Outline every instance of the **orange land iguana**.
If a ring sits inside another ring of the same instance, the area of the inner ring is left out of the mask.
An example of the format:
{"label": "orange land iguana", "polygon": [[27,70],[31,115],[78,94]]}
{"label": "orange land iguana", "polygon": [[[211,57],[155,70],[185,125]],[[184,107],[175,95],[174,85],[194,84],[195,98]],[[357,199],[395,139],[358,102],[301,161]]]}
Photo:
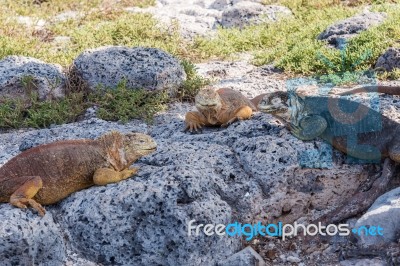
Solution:
{"label": "orange land iguana", "polygon": [[193,131],[193,130],[197,131],[204,126],[220,126],[225,127],[237,120],[242,120],[249,119],[253,112],[257,110],[255,102],[253,102],[256,98],[252,100],[247,98],[239,92],[231,89],[223,88],[215,91],[212,87],[207,87],[200,90],[195,99],[195,104],[198,111],[188,112],[185,117],[186,126],[185,130]]}
{"label": "orange land iguana", "polygon": [[126,179],[137,172],[139,168],[128,168],[132,163],[141,157],[155,151],[157,145],[150,136],[139,133],[132,133],[124,134],[114,131],[93,140],[66,140],[38,146],[25,151],[10,160],[0,168],[0,202],[8,202],[19,208],[26,208],[28,204],[35,209],[43,216],[45,211],[41,204],[46,205],[55,203],[63,199],[72,193],[94,185],[104,185]]}
{"label": "orange land iguana", "polygon": [[341,97],[321,96],[300,96],[294,91],[288,92],[265,93],[258,105],[258,110],[265,113],[270,113],[282,121],[295,137],[302,140],[310,140],[319,137],[331,144],[334,148],[355,158],[368,161],[379,162],[385,158],[383,170],[380,178],[376,179],[369,190],[360,192],[355,195],[344,205],[328,213],[318,220],[326,222],[335,223],[365,211],[379,196],[385,192],[393,172],[393,162],[400,162],[400,124],[393,120],[364,105]]}

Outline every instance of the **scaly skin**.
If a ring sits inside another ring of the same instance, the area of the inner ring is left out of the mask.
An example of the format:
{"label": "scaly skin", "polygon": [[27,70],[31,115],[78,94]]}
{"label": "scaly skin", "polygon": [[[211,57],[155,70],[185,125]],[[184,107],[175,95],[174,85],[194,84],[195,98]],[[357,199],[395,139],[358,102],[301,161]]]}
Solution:
{"label": "scaly skin", "polygon": [[53,204],[63,199],[72,193],[96,185],[104,185],[126,179],[137,172],[139,168],[128,168],[132,163],[141,157],[155,151],[157,145],[150,136],[139,133],[133,133],[123,134],[115,131],[104,135],[95,140],[74,140],[60,141],[35,147],[25,151],[13,158],[0,168],[0,202],[9,202],[16,207],[25,208],[29,205],[35,209],[43,216],[46,212],[41,205]]}
{"label": "scaly skin", "polygon": [[389,86],[381,85],[378,85],[374,86],[366,86],[357,88],[347,91],[335,94],[338,95],[342,95],[340,96],[367,92],[368,93],[375,92],[382,93],[390,95],[400,95],[400,86]]}
{"label": "scaly skin", "polygon": [[328,142],[335,148],[355,158],[376,162],[385,159],[384,169],[380,178],[376,179],[369,190],[360,192],[347,201],[345,205],[338,208],[319,219],[323,222],[337,222],[355,215],[367,209],[374,202],[377,197],[385,192],[393,172],[393,165],[390,161],[400,162],[400,124],[364,105],[346,99],[323,96],[307,96],[303,98],[294,93],[279,92],[265,94],[258,105],[259,111],[272,114],[281,120],[294,136],[302,140],[309,140],[319,137]]}
{"label": "scaly skin", "polygon": [[256,108],[252,101],[248,99],[239,92],[225,88],[215,91],[212,87],[208,87],[199,91],[195,98],[195,104],[198,111],[190,112],[187,113],[185,119],[186,126],[185,130],[193,131],[197,131],[204,126],[220,126],[225,127],[237,120],[242,120],[249,119]]}
{"label": "scaly skin", "polygon": [[[374,160],[389,157],[395,161],[400,161],[400,149],[397,147],[400,142],[400,124],[366,106],[356,102],[341,98],[335,98],[323,96],[310,96],[302,98],[297,96],[293,98],[288,97],[286,92],[266,94],[263,99],[258,105],[258,109],[262,112],[273,114],[284,121],[286,126],[296,137],[302,140],[310,140],[319,137],[330,143],[335,148],[356,158],[367,160]],[[357,136],[357,142],[352,145],[348,145],[347,136]],[[342,111],[341,106],[344,107],[352,112]],[[375,147],[375,149],[367,149],[367,146]]]}

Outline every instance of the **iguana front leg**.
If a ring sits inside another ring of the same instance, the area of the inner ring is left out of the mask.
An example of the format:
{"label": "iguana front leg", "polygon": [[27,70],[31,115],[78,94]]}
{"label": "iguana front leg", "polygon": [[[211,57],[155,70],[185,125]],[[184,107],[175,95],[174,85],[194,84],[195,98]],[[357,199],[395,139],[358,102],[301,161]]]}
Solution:
{"label": "iguana front leg", "polygon": [[38,176],[26,176],[20,178],[26,179],[23,185],[16,190],[10,197],[9,203],[19,208],[27,208],[27,205],[29,205],[39,212],[41,216],[45,216],[45,209],[39,203],[32,199],[43,186],[42,179]]}
{"label": "iguana front leg", "polygon": [[210,125],[208,122],[206,117],[202,114],[199,112],[196,111],[192,112],[188,112],[185,117],[185,121],[186,125],[184,132],[185,131],[189,130],[191,133],[194,129],[196,131],[200,130],[202,126]]}
{"label": "iguana front leg", "polygon": [[325,119],[323,117],[315,115],[311,115],[313,116],[308,116],[304,117],[300,120],[299,125],[294,125],[296,124],[290,123],[288,125],[289,129],[293,135],[297,138],[301,140],[310,140],[314,139],[319,136],[324,132],[327,127],[327,123]]}
{"label": "iguana front leg", "polygon": [[251,108],[248,106],[242,106],[233,112],[233,117],[228,117],[229,120],[221,125],[221,127],[226,127],[228,126],[237,120],[242,120],[249,119],[251,116],[253,112]]}
{"label": "iguana front leg", "polygon": [[108,168],[101,168],[95,171],[93,178],[94,183],[97,185],[104,185],[112,183],[115,183],[128,178],[129,177],[135,174],[139,169],[140,168],[131,167],[133,168],[123,170],[121,171],[115,171],[114,169]]}

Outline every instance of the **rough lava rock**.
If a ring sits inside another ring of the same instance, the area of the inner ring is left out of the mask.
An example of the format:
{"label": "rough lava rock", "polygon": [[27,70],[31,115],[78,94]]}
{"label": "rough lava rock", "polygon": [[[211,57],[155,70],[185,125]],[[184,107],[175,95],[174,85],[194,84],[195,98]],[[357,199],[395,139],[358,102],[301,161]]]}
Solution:
{"label": "rough lava rock", "polygon": [[395,68],[400,69],[400,48],[397,48],[391,47],[388,49],[379,57],[375,66],[375,68],[381,68],[387,71],[391,71],[395,69]]}
{"label": "rough lava rock", "polygon": [[0,61],[0,96],[9,97],[27,97],[27,87],[23,84],[29,80],[35,85],[29,85],[30,89],[36,90],[41,101],[49,98],[61,98],[65,96],[65,90],[66,78],[60,65],[54,64],[49,64],[34,58],[19,56],[9,56]]}
{"label": "rough lava rock", "polygon": [[63,233],[58,224],[55,223],[52,213],[50,212],[43,218],[34,213],[30,210],[19,210],[7,204],[2,204],[0,207],[0,256],[2,265],[62,265],[66,258],[66,251]]}
{"label": "rough lava rock", "polygon": [[330,44],[337,48],[344,44],[347,40],[355,36],[360,32],[368,29],[373,26],[376,26],[382,23],[386,18],[386,13],[380,12],[366,12],[361,14],[345,19],[334,24],[330,26],[321,33],[317,38],[320,40],[326,40]]}
{"label": "rough lava rock", "polygon": [[276,21],[283,16],[284,17],[291,16],[292,12],[287,7],[275,5],[263,5],[259,3],[251,2],[247,1],[243,1],[225,9],[222,14],[222,18],[220,23],[223,27],[228,28],[233,27],[237,27],[241,28],[247,25],[254,24],[259,24],[265,22]]}
{"label": "rough lava rock", "polygon": [[376,245],[388,243],[393,242],[398,242],[400,239],[400,187],[390,191],[379,197],[363,216],[358,220],[355,226],[357,228],[364,226],[368,228],[371,226],[379,226],[383,228],[383,236],[378,235],[374,236],[365,235],[363,234],[360,236],[361,244],[366,245]]}
{"label": "rough lava rock", "polygon": [[131,48],[120,46],[107,46],[94,49],[86,50],[75,59],[73,63],[73,68],[77,75],[88,85],[89,89],[93,90],[99,87],[107,87],[114,88],[121,82],[125,80],[128,88],[143,88],[149,90],[156,90],[167,89],[173,94],[186,78],[186,74],[182,66],[178,60],[169,54],[159,49],[139,47]]}
{"label": "rough lava rock", "polygon": [[[75,193],[60,203],[45,209],[54,216],[67,240],[68,253],[73,253],[86,260],[104,264],[153,265],[162,262],[171,265],[215,265],[244,248],[240,238],[199,235],[189,237],[187,225],[190,220],[196,220],[195,224],[227,224],[233,222],[248,223],[261,220],[291,222],[310,213],[312,208],[324,210],[339,203],[342,199],[350,196],[365,177],[365,172],[361,166],[335,165],[333,169],[299,169],[296,153],[302,149],[314,147],[313,143],[306,144],[294,138],[268,115],[258,114],[251,120],[233,124],[228,129],[208,128],[201,134],[189,134],[182,132],[184,113],[161,115],[150,130],[141,129],[142,133],[148,131],[156,140],[159,146],[157,152],[141,159],[137,164],[141,169],[135,178],[105,186],[94,187]],[[96,121],[92,123],[59,126],[52,129],[52,136],[79,134],[93,137],[100,134],[101,125],[125,131],[141,128],[137,126]],[[41,130],[19,134],[16,145],[8,146],[7,150],[17,153],[19,144],[28,135],[36,135],[40,142],[50,142],[49,133],[38,134]],[[23,215],[31,215],[32,210],[23,211],[1,203],[0,209],[5,215],[5,224],[14,223],[15,218],[4,211],[10,209]],[[17,240],[0,238],[1,246],[8,247]],[[4,135],[5,142],[12,136]],[[182,109],[188,111],[191,107]]]}
{"label": "rough lava rock", "polygon": [[384,261],[380,259],[376,258],[371,258],[373,259],[353,259],[345,260],[340,262],[340,266],[372,266],[370,265],[377,266],[387,266],[387,263]]}
{"label": "rough lava rock", "polygon": [[[216,265],[225,261],[233,261],[238,253],[250,244],[240,238],[224,236],[188,235],[188,222],[195,219],[193,224],[246,223],[273,223],[279,221],[286,223],[302,220],[313,220],[348,199],[367,178],[369,169],[362,165],[347,165],[343,155],[337,152],[323,154],[313,152],[323,144],[317,140],[304,142],[295,138],[271,115],[256,113],[252,119],[234,123],[227,128],[205,128],[201,134],[183,133],[185,113],[195,108],[189,103],[174,103],[167,112],[157,114],[153,125],[147,125],[137,120],[124,124],[95,119],[38,130],[23,130],[0,134],[0,165],[24,149],[61,139],[94,138],[112,129],[123,132],[136,131],[150,134],[158,143],[158,151],[143,158],[134,164],[141,168],[136,176],[118,183],[105,186],[95,186],[75,193],[59,203],[45,208],[48,213],[43,219],[53,220],[54,228],[44,241],[31,241],[42,226],[21,236],[19,227],[9,227],[13,224],[37,222],[34,211],[14,208],[7,204],[0,204],[1,221],[0,232],[8,232],[8,237],[0,237],[0,246],[5,254],[14,254],[15,243],[23,242],[25,246],[36,250],[49,240],[60,239],[65,242],[55,242],[54,249],[59,251],[57,258],[48,261],[62,260],[77,265],[99,264],[106,265]],[[251,98],[258,93],[280,89],[281,83],[268,83],[271,76],[265,76],[267,70],[263,68],[248,67],[244,64],[226,64],[214,62],[208,66],[198,65],[200,73],[207,75],[220,74],[221,81],[216,85],[231,84],[234,89],[241,88]],[[300,163],[304,151],[310,151],[317,166],[318,159],[332,156],[332,163],[316,169],[301,168]],[[34,264],[37,259],[26,256],[27,264]],[[234,70],[239,65],[242,75]],[[259,86],[260,81],[267,83]]]}
{"label": "rough lava rock", "polygon": [[[68,234],[73,244],[73,251],[90,260],[106,264],[155,265],[161,262],[166,265],[192,265],[213,264],[218,260],[230,255],[241,247],[239,239],[226,237],[222,238],[216,235],[210,237],[203,234],[199,236],[188,236],[188,230],[187,225],[190,220],[197,220],[195,224],[218,223],[228,224],[234,218],[233,210],[222,196],[218,194],[218,183],[214,180],[214,189],[207,190],[208,177],[218,179],[218,175],[212,173],[212,169],[190,169],[189,165],[164,164],[160,161],[160,166],[143,166],[140,174],[124,183],[102,187],[94,187],[90,193],[83,191],[76,193],[61,204],[59,215],[62,219],[61,223],[63,227],[68,229]],[[192,159],[186,154],[182,154],[188,160]]]}
{"label": "rough lava rock", "polygon": [[221,17],[222,11],[226,6],[229,6],[228,0],[188,0],[184,1],[180,0],[174,1],[157,1],[155,6],[145,8],[133,7],[129,7],[124,10],[134,13],[149,13],[153,15],[155,19],[157,19],[163,27],[169,28],[177,22],[179,23],[179,29],[181,36],[187,39],[192,39],[198,35],[206,36],[213,35]]}
{"label": "rough lava rock", "polygon": [[255,24],[267,21],[274,21],[284,16],[292,15],[292,13],[287,7],[274,5],[262,5],[260,0],[249,1],[233,0],[176,0],[158,0],[155,6],[145,8],[133,7],[129,7],[125,9],[130,12],[137,13],[150,13],[165,27],[169,28],[177,21],[179,24],[179,30],[182,36],[187,39],[192,39],[199,35],[204,36],[215,36],[216,30],[219,26],[230,27],[238,26],[242,27],[251,23]]}

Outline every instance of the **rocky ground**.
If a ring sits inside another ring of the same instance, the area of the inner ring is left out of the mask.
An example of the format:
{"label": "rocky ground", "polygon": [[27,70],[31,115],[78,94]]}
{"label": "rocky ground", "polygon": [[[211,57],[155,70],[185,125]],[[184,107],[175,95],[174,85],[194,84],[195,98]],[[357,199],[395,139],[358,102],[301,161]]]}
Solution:
{"label": "rocky ground", "polygon": [[[251,265],[396,265],[399,240],[399,189],[395,189],[380,197],[364,215],[345,221],[352,226],[379,224],[384,227],[385,235],[377,238],[355,237],[335,237],[328,239],[295,237],[284,241],[275,237],[257,237],[249,241],[237,237],[219,236],[188,236],[188,222],[195,219],[197,224],[226,224],[236,221],[242,223],[296,223],[306,224],[344,203],[375,174],[380,174],[380,166],[350,164],[345,155],[331,150],[321,140],[301,141],[293,136],[271,115],[255,113],[252,119],[235,123],[226,128],[206,128],[198,134],[183,132],[185,113],[194,109],[192,103],[178,102],[170,105],[168,110],[157,114],[152,125],[136,120],[125,124],[100,120],[89,110],[82,120],[73,124],[55,125],[45,129],[22,129],[0,133],[0,166],[20,152],[38,145],[66,139],[95,138],[110,130],[143,132],[152,136],[158,143],[158,150],[134,163],[141,169],[135,177],[115,184],[93,187],[73,194],[58,204],[46,206],[47,214],[42,218],[30,209],[22,210],[7,204],[0,204],[0,257],[4,265]],[[275,7],[259,10],[259,4],[230,3],[218,1],[195,1],[196,9],[184,1],[158,1],[156,6],[147,10],[170,19],[197,20],[200,24],[183,23],[189,39],[198,28],[210,32],[218,26],[240,26],[234,18],[243,12],[251,14],[241,21],[247,23],[249,17],[258,18],[261,13],[275,17],[269,10],[286,10]],[[216,88],[228,87],[239,91],[250,98],[262,93],[286,89],[290,78],[271,65],[256,67],[244,59],[239,61],[213,61],[196,65],[198,74],[209,79]],[[353,98],[380,110],[389,117],[400,122],[400,103],[397,96],[380,96],[378,105],[371,104],[369,95],[361,95]],[[174,85],[185,78],[180,65],[163,54],[155,53],[172,63],[158,69],[162,80]],[[90,78],[102,79],[90,73],[99,73],[104,66],[99,63],[86,65],[83,60],[78,66],[86,70],[91,66],[100,67],[84,73]],[[360,25],[355,29],[346,21],[333,27],[331,31],[346,28],[353,34],[370,25]],[[308,93],[319,91],[317,86],[305,85],[300,89]],[[159,75],[151,76],[150,89],[157,88]],[[130,52],[119,47],[112,50],[129,57]],[[372,15],[378,24],[384,18],[383,14]],[[113,66],[102,71],[109,73],[118,73]],[[118,61],[128,65],[125,69],[131,68],[123,55]],[[208,12],[206,17],[197,15],[197,10]],[[146,61],[141,56],[148,57],[148,53],[139,53],[140,61]],[[383,244],[388,244],[384,250],[374,248]],[[396,51],[391,51],[390,61],[395,57]],[[143,74],[138,79],[150,76],[147,71]],[[397,176],[391,186],[399,185]],[[157,57],[151,63],[160,66]],[[327,36],[342,37],[325,32]],[[239,57],[250,59],[245,53]],[[144,11],[131,8],[132,12]],[[100,55],[100,61],[108,61]]]}
{"label": "rocky ground", "polygon": [[[31,210],[22,211],[5,204],[0,205],[1,211],[0,227],[2,235],[0,252],[9,264],[18,260],[57,264],[65,260],[74,265],[91,265],[116,263],[149,265],[165,262],[171,265],[209,265],[214,264],[229,265],[229,257],[247,246],[253,246],[267,263],[302,265],[336,265],[339,261],[338,245],[345,241],[336,239],[336,244],[318,246],[313,252],[305,253],[304,248],[309,246],[299,239],[284,241],[274,238],[258,238],[249,242],[237,238],[200,236],[196,237],[187,237],[187,223],[193,219],[202,223],[227,223],[234,221],[253,223],[260,221],[292,223],[310,221],[349,198],[368,177],[368,173],[374,169],[368,166],[346,164],[344,156],[334,151],[331,166],[321,164],[327,158],[315,158],[314,162],[320,169],[300,168],[299,162],[302,152],[324,146],[319,140],[303,142],[295,138],[271,115],[256,113],[251,120],[235,123],[227,128],[207,128],[198,134],[183,133],[185,113],[194,107],[189,103],[174,103],[167,112],[158,114],[153,125],[148,125],[140,121],[132,121],[126,124],[102,121],[96,118],[89,118],[80,122],[38,130],[25,129],[1,134],[0,143],[0,165],[21,151],[33,146],[62,139],[94,138],[110,130],[145,132],[154,137],[159,146],[157,152],[142,159],[136,165],[142,167],[138,175],[129,180],[103,187],[95,187],[75,193],[57,205],[47,207],[48,212],[43,219]],[[251,97],[266,91],[284,89],[286,77],[273,71],[270,66],[255,67],[245,62],[211,62],[198,65],[198,72],[208,78],[213,77],[217,87],[232,87]],[[399,113],[396,97],[387,96],[383,99],[385,112],[392,114]]]}

